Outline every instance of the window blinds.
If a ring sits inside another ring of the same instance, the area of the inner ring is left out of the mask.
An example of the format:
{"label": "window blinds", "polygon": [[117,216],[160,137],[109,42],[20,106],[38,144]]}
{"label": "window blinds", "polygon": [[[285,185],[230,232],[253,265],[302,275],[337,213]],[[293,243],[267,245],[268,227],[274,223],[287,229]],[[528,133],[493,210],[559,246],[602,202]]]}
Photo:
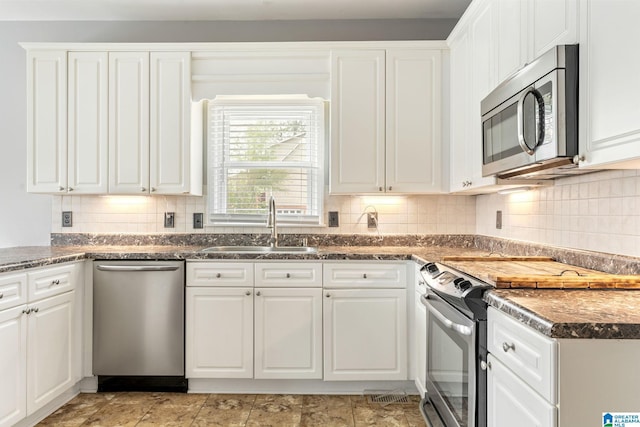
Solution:
{"label": "window blinds", "polygon": [[277,215],[279,224],[319,224],[322,212],[322,151],[324,140],[324,105],[322,100],[312,100],[305,97],[269,99],[242,98],[223,98],[208,102],[208,146],[209,224],[260,224],[265,222],[269,198],[272,194],[276,201]]}

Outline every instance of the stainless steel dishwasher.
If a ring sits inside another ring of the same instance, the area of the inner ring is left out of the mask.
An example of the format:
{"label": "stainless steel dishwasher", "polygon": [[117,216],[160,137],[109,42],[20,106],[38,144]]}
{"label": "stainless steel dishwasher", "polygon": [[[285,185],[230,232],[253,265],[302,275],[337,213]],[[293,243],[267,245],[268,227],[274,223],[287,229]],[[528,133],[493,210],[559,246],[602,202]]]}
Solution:
{"label": "stainless steel dishwasher", "polygon": [[93,267],[93,373],[98,376],[99,391],[126,390],[157,390],[186,391],[186,381],[184,375],[184,261],[105,261],[95,260]]}

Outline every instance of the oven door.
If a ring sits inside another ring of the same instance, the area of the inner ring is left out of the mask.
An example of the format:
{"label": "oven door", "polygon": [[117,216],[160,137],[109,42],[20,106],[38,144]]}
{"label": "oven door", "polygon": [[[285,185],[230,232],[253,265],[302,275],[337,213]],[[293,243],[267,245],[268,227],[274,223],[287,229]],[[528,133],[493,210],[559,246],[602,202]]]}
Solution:
{"label": "oven door", "polygon": [[476,328],[475,322],[465,316],[435,294],[428,292],[421,299],[427,310],[427,373],[426,384],[427,396],[440,416],[442,423],[447,427],[476,427]]}

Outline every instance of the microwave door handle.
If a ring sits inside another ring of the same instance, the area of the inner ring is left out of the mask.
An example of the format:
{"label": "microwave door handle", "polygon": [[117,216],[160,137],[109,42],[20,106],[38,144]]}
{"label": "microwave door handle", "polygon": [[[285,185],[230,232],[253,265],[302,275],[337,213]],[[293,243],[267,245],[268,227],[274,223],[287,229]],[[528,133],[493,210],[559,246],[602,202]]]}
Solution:
{"label": "microwave door handle", "polygon": [[[533,155],[537,146],[541,144],[544,140],[545,131],[544,112],[544,100],[538,91],[534,87],[529,87],[521,95],[517,103],[517,123],[518,141],[521,148],[524,152],[530,155]],[[531,93],[535,98],[538,105],[539,119],[537,130],[537,140],[535,145],[531,148],[527,142],[524,133],[524,104],[525,98]]]}
{"label": "microwave door handle", "polygon": [[428,295],[421,295],[421,301],[425,307],[429,310],[429,312],[448,328],[462,335],[467,336],[471,336],[473,332],[472,328],[468,326],[455,323],[450,320],[440,312],[431,305],[428,301]]}

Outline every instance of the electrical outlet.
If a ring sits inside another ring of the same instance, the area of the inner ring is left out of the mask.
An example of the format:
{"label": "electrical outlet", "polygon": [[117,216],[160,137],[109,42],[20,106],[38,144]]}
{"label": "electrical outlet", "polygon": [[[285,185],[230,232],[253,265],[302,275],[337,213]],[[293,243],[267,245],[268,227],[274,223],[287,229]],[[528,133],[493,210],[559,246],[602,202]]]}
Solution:
{"label": "electrical outlet", "polygon": [[72,212],[70,211],[66,211],[62,212],[62,227],[72,227]]}
{"label": "electrical outlet", "polygon": [[164,219],[164,227],[167,228],[174,228],[174,223],[175,213],[173,212],[165,212]]}
{"label": "electrical outlet", "polygon": [[203,213],[193,213],[193,228],[196,229],[202,229],[203,227]]}
{"label": "electrical outlet", "polygon": [[328,226],[331,227],[338,227],[339,225],[339,215],[337,211],[329,211],[328,216]]}
{"label": "electrical outlet", "polygon": [[496,229],[502,229],[502,212],[503,211],[500,210],[496,211]]}
{"label": "electrical outlet", "polygon": [[370,228],[377,228],[378,226],[378,213],[376,212],[368,212],[367,215],[367,227]]}

